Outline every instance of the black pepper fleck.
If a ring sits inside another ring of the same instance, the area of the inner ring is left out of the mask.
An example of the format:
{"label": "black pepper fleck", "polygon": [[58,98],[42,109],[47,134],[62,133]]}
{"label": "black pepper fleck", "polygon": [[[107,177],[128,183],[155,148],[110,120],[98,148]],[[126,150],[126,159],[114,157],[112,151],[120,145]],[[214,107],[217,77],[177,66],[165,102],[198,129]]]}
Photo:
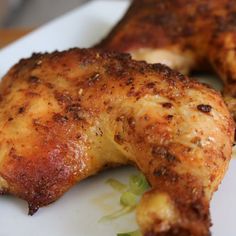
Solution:
{"label": "black pepper fleck", "polygon": [[117,144],[122,144],[123,142],[123,140],[120,134],[116,134],[114,137],[115,142],[119,143]]}
{"label": "black pepper fleck", "polygon": [[126,85],[131,85],[133,82],[133,78],[129,78],[126,82]]}
{"label": "black pepper fleck", "polygon": [[163,102],[162,107],[167,108],[172,108],[173,105],[172,104],[167,102],[168,103],[164,103]]}
{"label": "black pepper fleck", "polygon": [[25,110],[25,108],[24,107],[20,107],[18,110],[19,115],[20,114],[24,112]]}
{"label": "black pepper fleck", "polygon": [[38,84],[40,81],[41,80],[37,77],[35,76],[31,76],[28,78],[28,82],[34,84]]}
{"label": "black pepper fleck", "polygon": [[133,129],[135,128],[135,125],[136,123],[133,117],[129,117],[127,120],[130,127]]}
{"label": "black pepper fleck", "polygon": [[156,146],[156,145],[152,147],[152,151],[151,152],[153,157],[156,158],[160,158],[164,159],[169,162],[174,162],[179,160],[164,147],[158,146]]}
{"label": "black pepper fleck", "polygon": [[150,89],[154,88],[155,87],[155,83],[154,82],[150,82],[146,84],[146,87]]}
{"label": "black pepper fleck", "polygon": [[66,116],[61,115],[61,114],[58,113],[53,115],[53,120],[56,122],[63,124],[67,122],[68,121],[68,117]]}
{"label": "black pepper fleck", "polygon": [[91,86],[95,84],[96,82],[100,80],[101,76],[99,73],[94,73],[88,80],[88,85]]}
{"label": "black pepper fleck", "polygon": [[211,111],[212,107],[209,105],[208,105],[201,104],[197,106],[197,109],[202,112],[205,113],[209,113]]}
{"label": "black pepper fleck", "polygon": [[172,120],[174,116],[172,115],[167,115],[166,118],[169,122],[170,121]]}

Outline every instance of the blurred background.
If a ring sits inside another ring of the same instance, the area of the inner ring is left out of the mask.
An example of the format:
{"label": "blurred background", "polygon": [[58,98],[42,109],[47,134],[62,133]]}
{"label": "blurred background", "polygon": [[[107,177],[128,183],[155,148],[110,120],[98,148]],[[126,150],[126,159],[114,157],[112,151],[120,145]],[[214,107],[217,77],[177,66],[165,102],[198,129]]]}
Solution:
{"label": "blurred background", "polygon": [[26,34],[30,32],[34,29],[63,14],[69,11],[81,6],[85,3],[89,2],[89,0],[0,0],[0,49],[18,39]]}
{"label": "blurred background", "polygon": [[[0,0],[0,49],[4,47],[35,29],[40,26],[66,13],[67,12],[79,7],[86,3],[87,3],[93,0]],[[109,1],[119,1],[117,0],[106,0]],[[126,1],[128,0],[121,0]]]}
{"label": "blurred background", "polygon": [[18,27],[23,28],[36,27],[43,24],[56,17],[83,4],[90,0],[0,0],[0,28],[9,28]]}

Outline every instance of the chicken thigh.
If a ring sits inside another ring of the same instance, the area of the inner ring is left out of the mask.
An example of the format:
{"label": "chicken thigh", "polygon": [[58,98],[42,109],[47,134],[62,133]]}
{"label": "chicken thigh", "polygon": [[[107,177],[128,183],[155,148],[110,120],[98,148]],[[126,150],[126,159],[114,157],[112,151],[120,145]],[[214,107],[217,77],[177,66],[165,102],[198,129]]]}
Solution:
{"label": "chicken thigh", "polygon": [[138,0],[134,0],[125,16],[104,40],[95,47],[123,52],[127,52],[131,53],[132,57],[137,60],[144,60],[150,63],[163,63],[174,69],[186,74],[193,70],[204,71],[215,71],[224,82],[224,92],[225,101],[236,121],[236,20],[236,0]]}
{"label": "chicken thigh", "polygon": [[204,236],[209,235],[210,220],[209,211],[209,202],[221,181],[229,164],[234,131],[232,119],[221,97],[216,91],[190,79],[160,64],[149,65],[144,62],[133,61],[127,54],[105,53],[98,50],[72,49],[68,51],[46,54],[35,54],[29,59],[23,59],[9,71],[0,84],[0,192],[11,194],[26,200],[29,205],[29,214],[33,214],[40,207],[48,205],[57,199],[77,182],[97,173],[105,168],[130,164],[137,166],[144,174],[152,186],[151,190],[145,193],[137,210],[137,220],[144,235],[181,235]]}

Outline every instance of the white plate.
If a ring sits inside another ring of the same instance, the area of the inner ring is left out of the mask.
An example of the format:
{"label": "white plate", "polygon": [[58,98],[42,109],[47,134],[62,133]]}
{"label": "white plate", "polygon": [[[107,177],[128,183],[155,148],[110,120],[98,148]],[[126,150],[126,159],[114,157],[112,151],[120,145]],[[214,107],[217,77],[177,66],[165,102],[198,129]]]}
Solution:
{"label": "white plate", "polygon": [[[101,216],[113,211],[115,208],[119,208],[118,200],[119,196],[108,186],[104,183],[107,178],[114,177],[126,182],[129,175],[136,171],[132,168],[123,168],[106,172],[82,182],[74,187],[55,203],[41,209],[32,217],[27,215],[27,204],[23,201],[12,197],[6,196],[0,197],[0,236],[71,236],[115,236],[117,232],[125,232],[137,229],[134,214],[131,214],[119,219],[106,224],[97,222]],[[4,75],[9,68],[21,58],[30,56],[32,52],[41,52],[57,50],[62,50],[77,46],[82,47],[88,47],[101,39],[119,19],[128,7],[128,1],[95,1],[88,4],[81,8],[77,9],[37,30],[26,37],[5,48],[0,51],[0,77]],[[236,209],[236,160],[232,160],[227,175],[218,191],[214,196],[211,209],[213,224],[212,231],[214,236],[236,236],[236,225],[235,221]]]}

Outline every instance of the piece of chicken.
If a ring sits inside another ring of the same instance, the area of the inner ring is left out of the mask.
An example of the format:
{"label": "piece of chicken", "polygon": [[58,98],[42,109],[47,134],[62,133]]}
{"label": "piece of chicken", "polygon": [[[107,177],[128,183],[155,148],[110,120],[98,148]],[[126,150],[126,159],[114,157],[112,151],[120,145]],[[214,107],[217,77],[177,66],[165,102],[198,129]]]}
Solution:
{"label": "piece of chicken", "polygon": [[1,99],[0,103],[0,188],[2,192],[15,195],[26,200],[29,205],[29,214],[33,214],[39,208],[56,200],[75,183],[95,174],[105,168],[121,165],[132,164],[138,167],[148,179],[153,189],[145,194],[137,211],[138,222],[144,235],[181,235],[204,236],[209,235],[210,220],[209,215],[209,201],[222,179],[229,163],[233,138],[233,121],[220,95],[215,91],[176,72],[160,64],[149,65],[144,62],[132,61],[128,55],[89,50],[73,49],[65,52],[55,52],[51,54],[35,54],[32,58],[22,60],[10,70],[1,83],[0,88]]}
{"label": "piece of chicken", "polygon": [[163,63],[185,74],[194,70],[200,70],[204,71],[213,69],[222,79],[225,85],[224,90],[225,100],[236,121],[236,0],[139,0],[135,0],[124,17],[119,23],[111,32],[97,47],[124,52],[129,52],[135,60],[145,60],[151,63]]}

